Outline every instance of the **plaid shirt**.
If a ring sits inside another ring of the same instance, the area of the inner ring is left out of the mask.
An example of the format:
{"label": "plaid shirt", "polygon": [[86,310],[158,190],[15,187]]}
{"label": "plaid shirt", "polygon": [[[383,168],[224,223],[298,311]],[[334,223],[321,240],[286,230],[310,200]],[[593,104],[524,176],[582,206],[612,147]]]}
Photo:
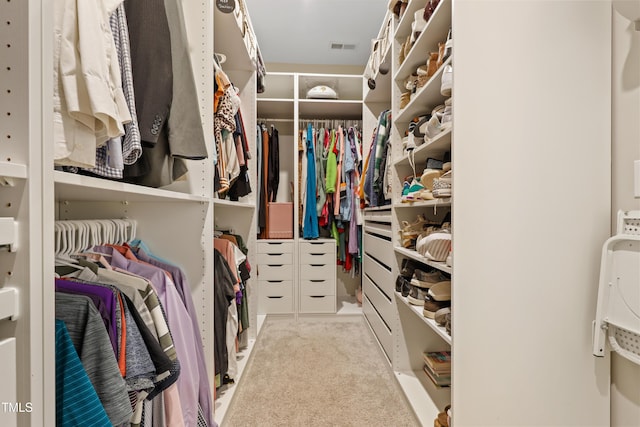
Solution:
{"label": "plaid shirt", "polygon": [[105,145],[96,149],[96,168],[85,169],[92,173],[112,179],[123,179],[124,165],[132,165],[140,158],[142,151],[140,132],[138,126],[134,93],[130,50],[129,35],[124,5],[120,4],[109,19],[120,67],[123,91],[127,101],[132,121],[124,125],[125,133],[124,137],[111,140]]}

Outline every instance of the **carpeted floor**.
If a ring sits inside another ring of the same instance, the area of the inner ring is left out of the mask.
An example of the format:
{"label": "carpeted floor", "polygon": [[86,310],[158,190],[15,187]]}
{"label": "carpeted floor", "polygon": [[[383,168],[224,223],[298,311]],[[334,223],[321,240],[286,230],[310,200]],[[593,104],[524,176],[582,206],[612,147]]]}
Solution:
{"label": "carpeted floor", "polygon": [[233,402],[221,427],[276,426],[411,426],[419,425],[394,379],[390,368],[367,327],[363,318],[359,316],[313,319],[296,319],[268,318],[258,339],[252,360],[237,387]]}

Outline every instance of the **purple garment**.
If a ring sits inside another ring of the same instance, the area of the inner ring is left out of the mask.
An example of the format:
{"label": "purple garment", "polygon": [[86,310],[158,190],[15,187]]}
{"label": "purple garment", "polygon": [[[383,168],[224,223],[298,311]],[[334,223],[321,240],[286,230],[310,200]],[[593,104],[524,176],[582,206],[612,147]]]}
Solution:
{"label": "purple garment", "polygon": [[355,192],[351,192],[351,197],[353,197],[352,206],[354,210],[349,226],[348,252],[353,255],[358,255],[358,235],[357,214],[356,209],[358,209],[359,203],[358,197]]}
{"label": "purple garment", "polygon": [[[172,275],[175,285],[182,298],[183,302],[191,320],[196,343],[203,343],[198,323],[197,314],[193,301],[190,288],[185,274],[179,267],[166,263],[154,258],[145,252],[142,247],[138,247],[136,255],[140,260],[159,267],[168,272]],[[202,345],[196,345],[197,366],[199,374],[199,402],[209,426],[213,424],[211,405],[211,391],[209,385],[204,350]]]}
{"label": "purple garment", "polygon": [[114,248],[106,246],[95,246],[92,251],[110,255],[110,266],[119,268],[148,279],[151,283],[165,311],[169,328],[173,339],[176,352],[181,367],[181,371],[177,381],[184,422],[186,427],[196,427],[198,414],[199,376],[198,367],[194,362],[200,343],[196,341],[190,317],[173,282],[161,268],[127,259]]}
{"label": "purple garment", "polygon": [[[118,343],[117,321],[116,319],[118,302],[116,296],[112,290],[108,288],[80,282],[70,281],[62,279],[55,279],[55,287],[56,291],[72,294],[88,296],[93,301],[100,313],[107,328],[108,334],[117,359],[119,352]],[[96,305],[96,298],[101,302]]]}

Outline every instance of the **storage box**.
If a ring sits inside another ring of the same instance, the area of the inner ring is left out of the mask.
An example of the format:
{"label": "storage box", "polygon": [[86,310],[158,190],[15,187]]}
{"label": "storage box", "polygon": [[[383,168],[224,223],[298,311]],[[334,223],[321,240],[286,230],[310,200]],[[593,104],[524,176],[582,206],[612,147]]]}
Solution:
{"label": "storage box", "polygon": [[293,203],[289,202],[270,202],[268,205],[268,215],[267,238],[272,239],[284,239],[293,238]]}

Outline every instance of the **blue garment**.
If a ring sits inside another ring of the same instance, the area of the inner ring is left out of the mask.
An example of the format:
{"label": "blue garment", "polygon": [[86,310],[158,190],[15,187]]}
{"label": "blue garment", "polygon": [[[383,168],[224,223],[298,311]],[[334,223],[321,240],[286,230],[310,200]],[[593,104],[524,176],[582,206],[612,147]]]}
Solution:
{"label": "blue garment", "polygon": [[319,232],[317,212],[315,208],[316,206],[316,179],[313,178],[316,176],[316,167],[314,154],[313,133],[311,123],[309,123],[307,129],[307,139],[306,143],[307,157],[307,184],[305,205],[306,203],[305,215],[303,225],[303,239],[315,239],[319,237]]}
{"label": "blue garment", "polygon": [[85,371],[72,342],[65,324],[62,320],[56,319],[55,353],[56,377],[56,427],[73,427],[83,425],[101,427],[111,427],[112,425]]}

